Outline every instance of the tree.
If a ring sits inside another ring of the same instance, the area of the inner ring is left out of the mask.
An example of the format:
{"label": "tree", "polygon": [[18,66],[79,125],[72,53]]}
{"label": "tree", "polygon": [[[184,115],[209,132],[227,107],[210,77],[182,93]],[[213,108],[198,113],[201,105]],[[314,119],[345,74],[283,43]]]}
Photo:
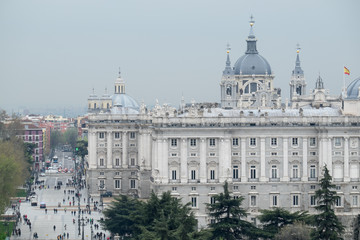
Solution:
{"label": "tree", "polygon": [[181,204],[181,200],[171,196],[170,192],[166,192],[162,194],[160,199],[155,193],[152,193],[150,199],[145,203],[138,200],[125,196],[121,196],[114,201],[109,208],[104,211],[105,219],[101,223],[105,229],[113,233],[117,233],[124,239],[138,239],[183,240],[197,239],[202,240],[206,232],[195,236],[197,222],[188,204],[185,205]]}
{"label": "tree", "polygon": [[320,213],[314,216],[314,224],[316,227],[316,229],[312,231],[311,235],[312,239],[323,240],[335,240],[339,239],[344,230],[343,226],[335,214],[333,207],[335,203],[339,197],[336,195],[336,191],[332,191],[335,187],[335,185],[331,183],[332,179],[331,175],[330,175],[326,165],[325,164],[324,171],[324,175],[320,182],[320,188],[315,193],[315,197],[318,205],[315,207]]}
{"label": "tree", "polygon": [[264,233],[253,225],[245,220],[241,220],[247,216],[246,212],[241,206],[242,202],[244,199],[243,197],[235,198],[231,197],[228,188],[228,184],[229,183],[225,182],[224,187],[224,192],[214,196],[216,203],[206,204],[209,211],[209,215],[214,218],[214,222],[209,225],[212,229],[213,235],[212,239],[225,239],[230,240],[241,239],[245,236],[254,237],[264,235]]}
{"label": "tree", "polygon": [[284,226],[279,232],[279,233],[275,235],[275,240],[309,240],[310,238],[310,227],[306,225],[302,222],[295,222],[295,223]]}
{"label": "tree", "polygon": [[53,149],[59,146],[64,144],[65,142],[64,135],[59,131],[51,131],[50,138],[51,139],[50,142],[51,148]]}
{"label": "tree", "polygon": [[305,223],[309,223],[310,219],[309,215],[305,212],[299,211],[292,213],[282,208],[275,208],[271,210],[261,210],[259,211],[263,214],[258,217],[263,226],[263,230],[274,236],[280,231],[280,229],[287,225],[292,224],[297,221],[299,222],[300,221]]}
{"label": "tree", "polygon": [[88,153],[88,142],[85,140],[79,140],[76,142],[75,153],[76,155],[81,157],[83,160],[84,158]]}
{"label": "tree", "polygon": [[64,139],[66,144],[68,144],[73,148],[71,149],[75,149],[77,142],[78,133],[76,128],[69,128],[64,132],[63,136],[64,134]]}

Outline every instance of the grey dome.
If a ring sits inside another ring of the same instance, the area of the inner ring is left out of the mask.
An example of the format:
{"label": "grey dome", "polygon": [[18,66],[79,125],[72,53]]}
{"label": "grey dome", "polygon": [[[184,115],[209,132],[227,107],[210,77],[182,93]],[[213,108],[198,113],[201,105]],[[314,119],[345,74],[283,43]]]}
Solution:
{"label": "grey dome", "polygon": [[242,74],[243,75],[253,75],[251,74],[260,75],[271,74],[271,68],[269,64],[265,58],[258,54],[246,54],[244,55],[238,59],[234,66],[234,74],[238,75]]}
{"label": "grey dome", "polygon": [[348,85],[347,90],[347,99],[358,99],[359,97],[360,78],[360,77],[356,79]]}
{"label": "grey dome", "polygon": [[112,106],[116,107],[131,108],[137,110],[139,109],[139,104],[130,96],[126,94],[114,94],[112,97]]}

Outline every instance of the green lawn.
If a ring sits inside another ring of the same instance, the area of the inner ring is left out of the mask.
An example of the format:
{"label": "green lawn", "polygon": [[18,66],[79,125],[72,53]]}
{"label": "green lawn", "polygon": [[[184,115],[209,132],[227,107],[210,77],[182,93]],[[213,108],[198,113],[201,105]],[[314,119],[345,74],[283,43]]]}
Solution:
{"label": "green lawn", "polygon": [[[5,236],[10,236],[12,234],[12,230],[15,224],[15,223],[12,222],[8,223],[4,222],[0,222],[0,240],[3,240],[7,237]],[[9,234],[6,234],[7,233]]]}
{"label": "green lawn", "polygon": [[26,190],[24,189],[16,189],[16,197],[26,197]]}

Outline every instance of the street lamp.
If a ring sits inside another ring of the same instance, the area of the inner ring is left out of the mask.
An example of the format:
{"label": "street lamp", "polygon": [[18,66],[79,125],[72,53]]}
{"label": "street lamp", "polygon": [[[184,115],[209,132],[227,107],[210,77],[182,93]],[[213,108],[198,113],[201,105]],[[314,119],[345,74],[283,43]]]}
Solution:
{"label": "street lamp", "polygon": [[84,222],[84,218],[82,217],[81,221],[82,219],[82,240],[84,240],[84,229],[85,223]]}

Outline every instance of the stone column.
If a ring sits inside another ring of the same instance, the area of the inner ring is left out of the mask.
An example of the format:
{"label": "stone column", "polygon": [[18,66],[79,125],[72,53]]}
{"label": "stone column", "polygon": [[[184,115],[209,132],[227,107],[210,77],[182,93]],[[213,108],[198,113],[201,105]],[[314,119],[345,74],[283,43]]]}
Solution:
{"label": "stone column", "polygon": [[347,137],[345,137],[344,142],[344,182],[350,182],[349,167],[349,138]]}
{"label": "stone column", "polygon": [[303,158],[302,165],[303,167],[302,172],[302,176],[301,180],[304,181],[308,181],[308,139],[305,137],[303,137],[303,154],[302,152]]}
{"label": "stone column", "polygon": [[332,143],[331,138],[327,138],[326,141],[326,146],[327,144],[326,149],[327,149],[326,151],[327,155],[326,160],[326,164],[327,164],[330,175],[333,176],[333,172],[332,155]]}
{"label": "stone column", "polygon": [[201,184],[202,183],[206,183],[207,181],[207,174],[206,157],[206,140],[205,138],[201,138],[200,141],[200,169],[199,174]]}
{"label": "stone column", "polygon": [[138,159],[137,158],[138,162],[137,166],[138,165],[142,170],[145,166],[145,162],[144,153],[145,149],[144,142],[145,135],[143,131],[141,130],[139,130],[137,141]]}
{"label": "stone column", "polygon": [[182,138],[181,141],[181,183],[187,183],[188,181],[188,175],[187,158],[187,140],[186,138]]}
{"label": "stone column", "polygon": [[157,154],[158,156],[158,143],[157,138],[153,138],[151,139],[153,144],[152,145],[152,155],[153,163],[152,170],[152,174],[155,180],[156,182],[159,174],[158,165],[158,159]]}
{"label": "stone column", "polygon": [[324,163],[323,160],[323,138],[324,137],[320,136],[319,143],[319,177],[320,179],[323,175],[323,170],[322,172]]}
{"label": "stone column", "polygon": [[246,172],[246,142],[246,138],[241,138],[241,169],[241,182],[247,182],[248,180]]}
{"label": "stone column", "polygon": [[122,168],[127,168],[128,166],[128,159],[127,155],[128,151],[127,148],[128,150],[128,140],[127,138],[128,136],[126,131],[122,132]]}
{"label": "stone column", "polygon": [[265,147],[265,139],[266,138],[262,137],[260,139],[260,177],[259,181],[264,182],[267,180],[266,177],[266,169],[265,152],[266,154]]}
{"label": "stone column", "polygon": [[112,132],[113,131],[109,130],[106,132],[107,136],[107,159],[106,168],[111,168],[113,167],[112,154]]}
{"label": "stone column", "polygon": [[96,169],[97,167],[97,152],[96,154],[97,148],[97,143],[96,132],[93,131],[95,130],[90,129],[89,134],[88,147],[89,151],[89,169]]}
{"label": "stone column", "polygon": [[150,132],[147,132],[145,136],[145,144],[144,142],[145,150],[145,165],[147,170],[151,170],[152,166],[151,165],[152,161],[150,160],[154,159],[152,157],[152,140]]}
{"label": "stone column", "polygon": [[289,178],[288,159],[288,137],[284,137],[283,140],[283,178],[281,180],[286,182],[290,180]]}
{"label": "stone column", "polygon": [[168,142],[166,138],[164,138],[161,140],[161,144],[159,144],[161,147],[161,149],[159,149],[159,154],[161,151],[161,155],[159,158],[159,163],[160,175],[162,179],[162,183],[167,183],[169,182],[169,178],[168,165],[169,167],[168,158]]}

